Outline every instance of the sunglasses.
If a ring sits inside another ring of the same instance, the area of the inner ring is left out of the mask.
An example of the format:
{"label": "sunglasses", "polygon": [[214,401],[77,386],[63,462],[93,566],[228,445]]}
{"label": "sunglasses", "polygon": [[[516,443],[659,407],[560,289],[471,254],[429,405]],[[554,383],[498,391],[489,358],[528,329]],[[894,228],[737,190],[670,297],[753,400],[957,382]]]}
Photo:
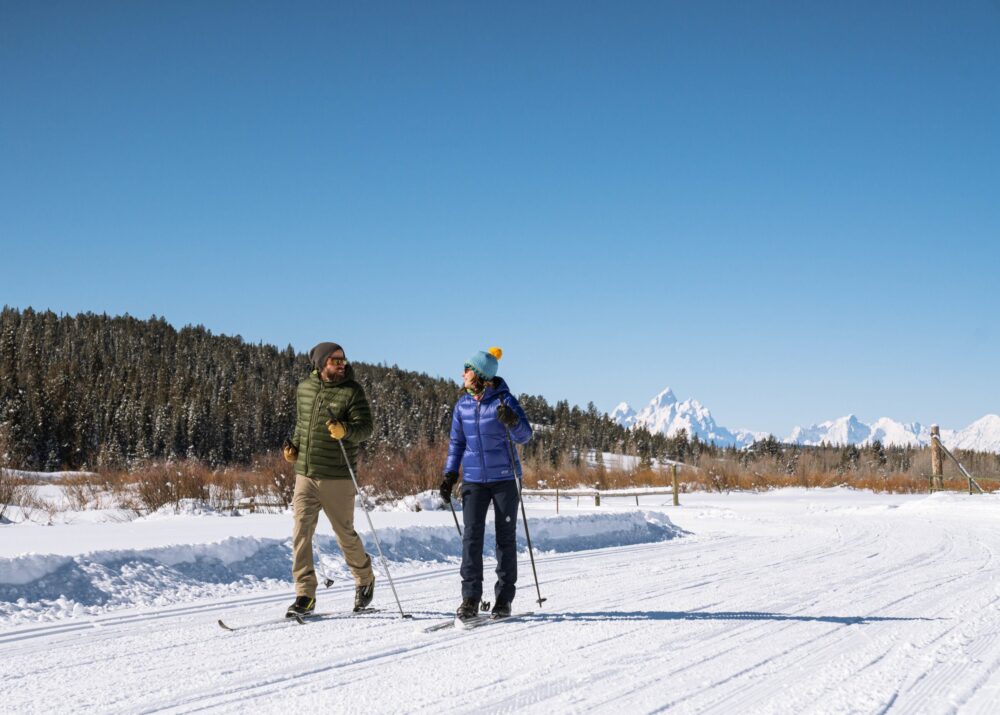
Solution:
{"label": "sunglasses", "polygon": [[348,362],[346,358],[328,358],[327,363],[336,366],[340,366],[347,365]]}

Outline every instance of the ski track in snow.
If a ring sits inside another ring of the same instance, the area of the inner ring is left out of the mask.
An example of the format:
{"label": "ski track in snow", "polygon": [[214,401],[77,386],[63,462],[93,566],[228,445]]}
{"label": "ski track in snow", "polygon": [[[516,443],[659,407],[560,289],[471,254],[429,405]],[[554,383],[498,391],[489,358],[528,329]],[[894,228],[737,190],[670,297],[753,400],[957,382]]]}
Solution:
{"label": "ski track in snow", "polygon": [[[828,506],[819,492],[799,502],[746,498],[730,511],[669,510],[672,520],[694,535],[669,541],[536,557],[546,604],[537,609],[529,561],[521,558],[516,609],[535,610],[534,616],[469,631],[420,632],[428,623],[448,617],[457,603],[459,581],[454,565],[396,577],[397,590],[415,619],[400,620],[388,583],[381,577],[376,595],[380,613],[299,625],[290,622],[226,633],[215,624],[221,616],[234,626],[280,615],[291,596],[285,589],[167,608],[0,630],[0,701],[9,712],[83,711],[120,712],[284,712],[332,707],[337,712],[480,713],[486,712],[897,713],[994,713],[1000,706],[1000,595],[997,583],[1000,524],[985,510],[917,508],[849,508],[842,494]],[[318,594],[322,611],[349,607],[352,589],[339,585]],[[704,497],[725,505],[726,496]]]}

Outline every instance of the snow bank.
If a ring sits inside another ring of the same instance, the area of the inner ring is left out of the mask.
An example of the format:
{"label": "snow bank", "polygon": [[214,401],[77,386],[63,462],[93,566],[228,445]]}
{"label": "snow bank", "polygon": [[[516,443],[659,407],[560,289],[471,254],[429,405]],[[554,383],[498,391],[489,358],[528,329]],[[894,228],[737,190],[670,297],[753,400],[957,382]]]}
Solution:
{"label": "snow bank", "polygon": [[[0,559],[0,621],[49,620],[72,615],[95,614],[118,608],[161,605],[277,587],[290,587],[291,539],[238,536],[211,543],[182,544],[155,548],[93,551],[78,555],[30,554]],[[535,551],[564,552],[664,541],[687,533],[675,526],[666,515],[657,512],[633,511],[533,518],[530,525]],[[405,570],[418,570],[432,564],[455,563],[461,558],[461,543],[453,526],[406,525],[378,530],[385,557]],[[318,572],[336,579],[350,580],[335,538],[318,534],[313,541]],[[492,525],[488,523],[485,555],[494,556]],[[369,553],[378,553],[371,533],[360,532]],[[523,526],[519,520],[518,547],[526,550]]]}
{"label": "snow bank", "polygon": [[[618,513],[601,513],[533,518],[530,523],[532,544],[536,551],[566,552],[619,546],[668,540],[686,533],[673,524],[666,515],[657,512],[631,511]],[[411,560],[438,561],[461,557],[462,546],[454,526],[415,527],[379,529],[383,550],[388,559],[399,561]],[[483,554],[495,557],[495,545],[491,536],[493,527],[489,521]],[[518,519],[518,551],[526,551],[526,540],[522,521]],[[375,546],[369,535],[363,534],[368,550],[374,553]]]}
{"label": "snow bank", "polygon": [[18,585],[32,583],[61,568],[71,561],[70,557],[58,555],[42,555],[31,554],[15,559],[0,559],[0,588],[8,584]]}
{"label": "snow bank", "polygon": [[[427,511],[448,510],[448,506],[441,498],[437,490],[429,490],[413,495],[408,495],[397,501],[378,505],[373,508],[378,511],[405,511],[412,512]],[[460,499],[454,499],[453,504],[455,511],[461,512],[462,507]],[[362,506],[358,497],[358,507]]]}

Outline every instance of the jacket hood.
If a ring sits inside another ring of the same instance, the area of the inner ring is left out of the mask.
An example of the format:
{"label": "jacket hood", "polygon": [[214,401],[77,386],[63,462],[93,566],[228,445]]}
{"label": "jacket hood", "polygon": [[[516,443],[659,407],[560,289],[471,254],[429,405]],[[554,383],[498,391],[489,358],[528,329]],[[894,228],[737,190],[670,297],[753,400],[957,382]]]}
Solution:
{"label": "jacket hood", "polygon": [[496,395],[505,394],[510,394],[510,390],[504,379],[498,376],[492,379],[491,386],[486,389],[482,399],[486,399]]}

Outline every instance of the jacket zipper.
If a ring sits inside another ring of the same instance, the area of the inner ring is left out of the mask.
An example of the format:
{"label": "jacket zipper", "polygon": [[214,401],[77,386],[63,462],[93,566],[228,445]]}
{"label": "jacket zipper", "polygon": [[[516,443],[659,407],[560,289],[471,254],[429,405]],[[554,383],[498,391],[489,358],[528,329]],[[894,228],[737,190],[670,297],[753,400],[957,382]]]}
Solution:
{"label": "jacket zipper", "polygon": [[316,418],[318,407],[321,401],[320,397],[322,393],[323,387],[322,382],[317,391],[312,408],[308,432],[307,433],[307,446],[305,464],[305,476],[310,476],[309,452],[309,448],[315,426]]}
{"label": "jacket zipper", "polygon": [[480,415],[481,401],[476,400],[476,427],[480,450],[481,471],[484,484],[487,480],[484,452],[485,450],[480,427]]}

